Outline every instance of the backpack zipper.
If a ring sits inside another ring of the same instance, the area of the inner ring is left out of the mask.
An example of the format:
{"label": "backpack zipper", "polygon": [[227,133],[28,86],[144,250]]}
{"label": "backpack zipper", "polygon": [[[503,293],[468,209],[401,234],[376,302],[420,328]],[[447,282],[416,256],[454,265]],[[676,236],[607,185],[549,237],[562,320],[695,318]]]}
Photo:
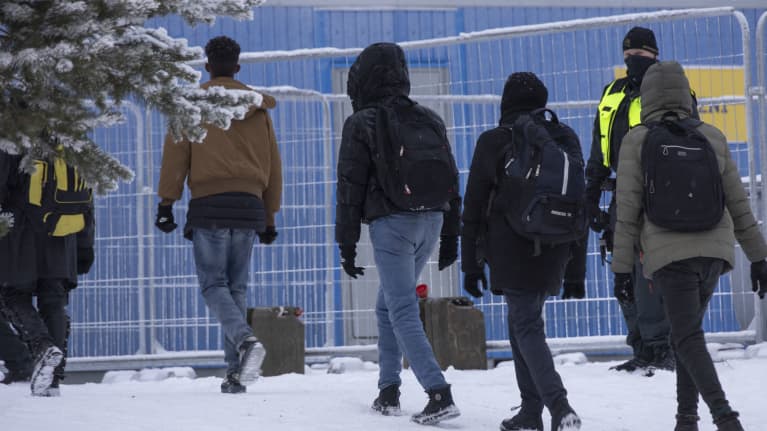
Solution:
{"label": "backpack zipper", "polygon": [[566,195],[568,186],[569,176],[569,160],[567,156],[565,154],[564,159],[564,170],[563,168],[564,182],[563,180],[561,195]]}
{"label": "backpack zipper", "polygon": [[702,151],[702,148],[696,148],[688,147],[677,145],[661,145],[662,149],[662,154],[665,155],[663,156],[668,155],[668,149],[671,148],[675,148],[687,150],[692,151]]}

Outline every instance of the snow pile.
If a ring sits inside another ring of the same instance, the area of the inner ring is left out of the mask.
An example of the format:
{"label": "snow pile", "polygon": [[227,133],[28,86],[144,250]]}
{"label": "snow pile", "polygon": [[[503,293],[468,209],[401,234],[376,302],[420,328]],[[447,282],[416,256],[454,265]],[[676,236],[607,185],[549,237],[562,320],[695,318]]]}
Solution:
{"label": "snow pile", "polygon": [[585,354],[581,352],[574,352],[576,353],[561,354],[553,357],[554,362],[557,366],[564,365],[575,365],[584,364],[588,362],[588,360]]}
{"label": "snow pile", "polygon": [[767,358],[767,342],[763,342],[755,345],[749,346],[746,350],[746,358],[755,358],[757,357],[762,358]]}
{"label": "snow pile", "polygon": [[327,371],[328,374],[342,374],[350,372],[369,371],[377,371],[378,367],[376,364],[369,362],[362,361],[361,359],[354,357],[338,357],[331,359]]}
{"label": "snow pile", "polygon": [[706,347],[714,362],[719,362],[731,359],[741,359],[746,358],[746,352],[743,345],[738,343],[707,343]]}
{"label": "snow pile", "polygon": [[169,368],[150,368],[137,371],[128,370],[126,371],[112,371],[105,373],[101,383],[108,384],[117,384],[131,381],[148,382],[154,382],[177,378],[196,379],[196,372],[191,367],[171,367]]}

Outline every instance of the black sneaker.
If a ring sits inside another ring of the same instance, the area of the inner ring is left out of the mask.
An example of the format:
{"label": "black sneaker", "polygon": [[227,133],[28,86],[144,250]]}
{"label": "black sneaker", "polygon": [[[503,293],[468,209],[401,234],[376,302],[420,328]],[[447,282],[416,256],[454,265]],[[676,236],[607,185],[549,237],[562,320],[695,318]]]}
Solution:
{"label": "black sneaker", "polygon": [[246,386],[253,383],[259,378],[261,371],[261,366],[264,360],[266,353],[263,345],[259,342],[255,336],[249,336],[246,340],[241,343],[239,348],[240,356],[239,380],[241,384]]}
{"label": "black sneaker", "polygon": [[55,369],[63,359],[63,353],[58,347],[51,345],[42,351],[38,356],[35,362],[33,372],[31,378],[31,391],[33,396],[47,396],[46,392],[53,382]]}
{"label": "black sneaker", "polygon": [[724,415],[715,418],[713,423],[717,425],[717,431],[744,431],[744,429],[738,418],[739,417],[739,413],[735,411],[731,411]]}
{"label": "black sneaker", "polygon": [[642,358],[634,357],[629,360],[621,364],[608,368],[611,370],[630,372],[645,370],[649,367],[649,362]]}
{"label": "black sneaker", "polygon": [[373,402],[371,408],[385,416],[399,416],[401,413],[399,399],[400,393],[398,385],[390,385],[379,391],[379,395]]}
{"label": "black sneaker", "polygon": [[676,414],[676,425],[673,431],[699,431],[698,424],[699,416],[692,414]]}
{"label": "black sneaker", "polygon": [[552,420],[551,425],[551,431],[578,431],[581,427],[581,420],[571,407],[568,402],[566,400],[559,402],[558,406],[551,411]]}
{"label": "black sneaker", "polygon": [[542,417],[539,415],[532,415],[522,411],[518,414],[510,418],[503,420],[500,426],[500,431],[544,431]]}
{"label": "black sneaker", "polygon": [[650,361],[649,366],[655,369],[670,371],[675,371],[676,363],[674,354],[670,347],[666,346],[663,346],[658,348],[654,349],[653,355],[653,359]]}
{"label": "black sneaker", "polygon": [[416,414],[411,417],[412,421],[422,425],[431,425],[460,416],[460,412],[454,403],[451,395],[450,384],[445,387],[440,389],[435,389],[427,391],[429,400],[422,412]]}
{"label": "black sneaker", "polygon": [[240,383],[239,376],[237,373],[227,373],[227,374],[221,385],[221,392],[227,394],[231,394],[246,393],[246,387]]}

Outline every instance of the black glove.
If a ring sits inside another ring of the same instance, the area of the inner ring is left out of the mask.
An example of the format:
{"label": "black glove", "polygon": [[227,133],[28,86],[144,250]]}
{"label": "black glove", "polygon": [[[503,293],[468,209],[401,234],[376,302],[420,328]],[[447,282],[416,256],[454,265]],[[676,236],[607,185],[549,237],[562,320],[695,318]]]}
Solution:
{"label": "black glove", "polygon": [[751,263],[751,269],[750,274],[751,276],[752,290],[759,295],[760,299],[764,299],[765,295],[767,292],[767,261],[764,260],[760,261]]}
{"label": "black glove", "polygon": [[634,296],[633,281],[630,273],[616,273],[614,276],[614,295],[620,304],[630,304],[634,303]]}
{"label": "black glove", "polygon": [[609,227],[610,222],[610,218],[609,213],[602,210],[598,207],[591,208],[589,212],[590,217],[589,224],[591,230],[598,233],[604,230]]}
{"label": "black glove", "polygon": [[87,274],[90,270],[94,261],[94,251],[93,247],[87,247],[83,248],[77,248],[77,262],[76,271],[78,275]]}
{"label": "black glove", "polygon": [[356,250],[356,244],[339,244],[340,253],[342,258],[342,266],[344,270],[351,278],[355,279],[359,276],[364,276],[364,268],[355,266]]}
{"label": "black glove", "polygon": [[158,207],[155,225],[160,230],[165,233],[169,233],[176,229],[177,225],[174,221],[174,217],[172,211],[172,205],[165,205],[159,204]]}
{"label": "black glove", "polygon": [[563,290],[562,299],[566,299],[573,298],[580,299],[585,297],[585,282],[569,282],[565,281],[563,285]]}
{"label": "black glove", "polygon": [[482,289],[487,290],[488,286],[484,271],[480,272],[472,273],[465,273],[464,278],[464,290],[472,296],[478,298],[482,297],[483,293],[478,286],[478,282],[482,282]]}
{"label": "black glove", "polygon": [[450,266],[457,260],[458,244],[458,237],[454,235],[442,235],[440,238],[439,254],[438,263],[438,268],[440,271]]}
{"label": "black glove", "polygon": [[268,245],[274,242],[278,235],[275,226],[267,226],[265,232],[258,233],[259,241],[262,244]]}

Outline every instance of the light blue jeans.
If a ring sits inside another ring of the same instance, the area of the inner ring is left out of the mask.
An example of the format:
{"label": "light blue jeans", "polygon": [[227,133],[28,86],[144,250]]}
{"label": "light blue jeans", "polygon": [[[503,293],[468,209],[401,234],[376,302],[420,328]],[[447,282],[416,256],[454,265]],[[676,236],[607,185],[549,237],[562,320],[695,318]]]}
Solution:
{"label": "light blue jeans", "polygon": [[434,356],[432,348],[426,337],[420,317],[418,302],[415,290],[418,277],[438,242],[443,216],[441,212],[399,213],[373,220],[369,227],[370,236],[374,251],[374,257],[380,280],[376,309],[379,336],[378,343],[380,371],[378,389],[401,384],[400,376],[403,352],[419,382],[426,391],[445,387],[447,383]]}
{"label": "light blue jeans", "polygon": [[202,295],[209,310],[220,322],[225,337],[224,350],[228,373],[235,372],[239,369],[239,353],[236,347],[247,337],[254,334],[246,319],[246,294],[250,260],[256,231],[248,229],[207,229],[193,228],[193,245],[196,268]]}

